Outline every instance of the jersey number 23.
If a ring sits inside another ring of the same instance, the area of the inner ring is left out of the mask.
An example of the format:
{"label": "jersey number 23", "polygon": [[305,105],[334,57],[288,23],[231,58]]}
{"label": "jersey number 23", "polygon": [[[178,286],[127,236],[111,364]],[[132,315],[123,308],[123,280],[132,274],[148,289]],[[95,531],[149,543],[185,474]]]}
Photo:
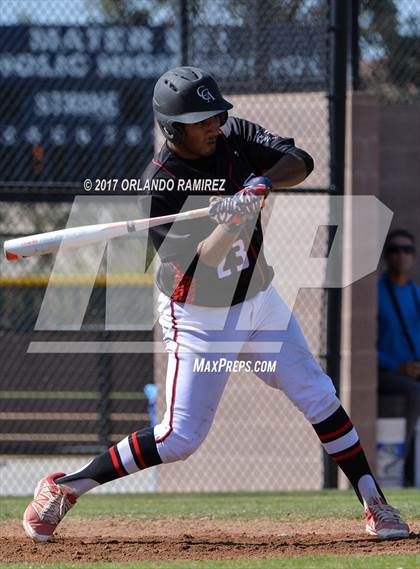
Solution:
{"label": "jersey number 23", "polygon": [[226,267],[226,256],[217,267],[218,275],[220,279],[228,277],[232,275],[232,269],[239,272],[249,267],[249,262],[245,248],[244,240],[240,239],[233,243],[232,248],[232,252],[234,255],[234,261],[237,261],[232,268]]}

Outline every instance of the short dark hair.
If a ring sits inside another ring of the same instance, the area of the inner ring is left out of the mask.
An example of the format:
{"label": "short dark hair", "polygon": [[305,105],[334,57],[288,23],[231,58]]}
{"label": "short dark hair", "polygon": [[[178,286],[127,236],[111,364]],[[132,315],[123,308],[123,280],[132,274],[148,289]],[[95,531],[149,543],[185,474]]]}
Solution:
{"label": "short dark hair", "polygon": [[384,247],[385,253],[387,252],[387,249],[391,243],[394,238],[399,237],[405,237],[411,240],[414,246],[415,244],[415,238],[413,234],[408,231],[404,229],[396,229],[392,231],[387,235]]}
{"label": "short dark hair", "polygon": [[404,229],[396,229],[392,231],[387,235],[387,236],[385,244],[387,244],[393,239],[397,237],[405,237],[409,239],[413,242],[414,245],[415,241],[415,238],[413,234],[408,231]]}

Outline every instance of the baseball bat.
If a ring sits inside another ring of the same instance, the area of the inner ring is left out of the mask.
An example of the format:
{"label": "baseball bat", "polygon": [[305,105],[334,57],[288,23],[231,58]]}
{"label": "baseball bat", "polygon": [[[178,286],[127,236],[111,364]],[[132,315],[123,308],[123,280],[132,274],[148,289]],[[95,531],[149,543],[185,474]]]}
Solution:
{"label": "baseball bat", "polygon": [[209,207],[158,217],[117,222],[84,226],[64,229],[4,241],[4,254],[9,261],[21,260],[28,257],[44,255],[57,252],[59,248],[66,250],[74,249],[89,245],[153,227],[173,222],[201,218],[208,215]]}

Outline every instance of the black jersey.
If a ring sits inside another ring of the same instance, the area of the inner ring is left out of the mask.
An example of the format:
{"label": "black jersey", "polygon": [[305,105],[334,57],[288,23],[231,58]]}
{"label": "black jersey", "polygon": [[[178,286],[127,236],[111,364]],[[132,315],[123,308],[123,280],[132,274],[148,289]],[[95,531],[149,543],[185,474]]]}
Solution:
{"label": "black jersey", "polygon": [[[211,195],[225,196],[232,195],[242,189],[248,177],[261,175],[285,155],[297,151],[301,157],[304,152],[294,147],[294,139],[281,137],[256,124],[240,118],[230,117],[220,130],[215,151],[211,156],[195,160],[186,160],[174,153],[165,143],[143,173],[141,184],[151,198],[151,218],[208,206]],[[266,289],[274,275],[272,267],[267,264],[263,250],[263,237],[261,220],[245,223],[225,260],[216,268],[209,267],[200,262],[196,247],[217,227],[209,217],[150,228],[149,236],[161,260],[156,283],[160,290],[177,302],[185,302],[206,306],[226,306],[236,304]]]}

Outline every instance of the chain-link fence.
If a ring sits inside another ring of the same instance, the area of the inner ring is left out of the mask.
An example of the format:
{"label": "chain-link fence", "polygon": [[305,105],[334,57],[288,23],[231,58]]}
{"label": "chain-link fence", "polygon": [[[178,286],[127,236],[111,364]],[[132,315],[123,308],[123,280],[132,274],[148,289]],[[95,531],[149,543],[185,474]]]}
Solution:
{"label": "chain-link fence", "polygon": [[358,49],[358,72],[360,76],[360,87],[378,96],[382,101],[400,103],[414,103],[420,101],[420,3],[416,0],[360,0],[359,15],[358,19],[360,28],[355,35],[354,41],[360,38]]}
{"label": "chain-link fence", "polygon": [[[2,239],[66,227],[75,194],[84,194],[82,180],[138,178],[161,141],[152,119],[151,92],[159,74],[178,64],[192,64],[211,70],[234,105],[234,113],[286,136],[291,136],[315,158],[316,170],[301,187],[314,192],[330,191],[329,40],[328,2],[324,0],[177,1],[151,0],[2,0],[0,15],[0,140],[1,190],[0,233]],[[0,285],[1,320],[0,443],[3,493],[30,493],[38,476],[58,467],[70,472],[130,432],[156,421],[155,412],[162,412],[164,362],[147,353],[122,353],[97,347],[151,341],[154,333],[137,326],[110,329],[105,324],[105,307],[110,276],[106,258],[94,271],[65,274],[54,285],[63,309],[71,298],[86,304],[81,325],[46,331],[36,326],[55,259],[49,256],[2,265]],[[276,397],[247,377],[233,376],[208,440],[187,463],[136,475],[106,486],[99,491],[191,489],[243,489],[315,488],[323,485],[322,451],[310,427],[280,394]],[[327,298],[322,290],[302,290],[294,309],[314,354],[325,364]],[[131,272],[113,274],[115,288],[124,299],[136,296],[143,305],[153,305],[153,276],[136,274],[135,263]],[[259,445],[258,434],[270,428],[266,452],[248,453]],[[328,234],[319,234],[319,250],[325,252]],[[215,443],[229,432],[229,446]],[[99,210],[97,223],[105,219]],[[124,193],[117,184],[115,195]],[[159,387],[156,404],[154,386]]]}

